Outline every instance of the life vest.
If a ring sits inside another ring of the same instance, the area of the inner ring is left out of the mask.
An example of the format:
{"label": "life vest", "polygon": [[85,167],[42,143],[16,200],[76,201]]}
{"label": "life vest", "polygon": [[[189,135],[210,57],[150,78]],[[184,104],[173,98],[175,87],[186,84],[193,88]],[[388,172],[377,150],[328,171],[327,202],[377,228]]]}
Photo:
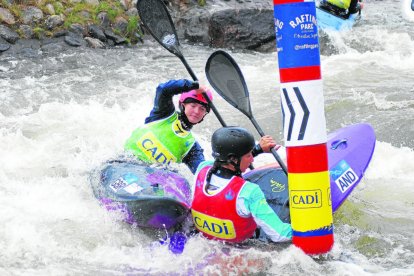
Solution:
{"label": "life vest", "polygon": [[351,0],[327,0],[327,2],[334,6],[339,7],[337,8],[345,9],[345,10],[349,8],[350,6]]}
{"label": "life vest", "polygon": [[257,226],[252,216],[248,217],[242,217],[237,214],[236,200],[242,188],[246,182],[243,178],[236,176],[231,178],[228,184],[219,191],[213,195],[207,194],[206,189],[206,176],[211,166],[206,166],[200,170],[197,176],[194,192],[194,197],[191,209],[194,223],[196,228],[206,237],[210,239],[222,240],[228,242],[242,242],[252,237]]}
{"label": "life vest", "polygon": [[194,145],[195,139],[190,131],[185,130],[182,126],[180,121],[178,118],[178,113],[174,112],[170,117],[152,122],[134,130],[130,137],[126,142],[124,147],[126,151],[130,151],[141,160],[150,163],[170,164],[171,162],[180,163]]}

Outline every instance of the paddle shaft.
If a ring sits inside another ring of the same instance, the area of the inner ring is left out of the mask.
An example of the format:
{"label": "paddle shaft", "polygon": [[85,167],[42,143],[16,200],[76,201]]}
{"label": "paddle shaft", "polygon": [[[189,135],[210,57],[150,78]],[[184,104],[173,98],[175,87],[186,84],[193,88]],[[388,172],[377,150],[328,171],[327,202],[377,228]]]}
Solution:
{"label": "paddle shaft", "polygon": [[[281,167],[285,173],[287,175],[288,175],[287,168],[283,161],[281,160],[280,156],[279,156],[274,148],[273,149],[272,147],[271,152]],[[265,135],[261,128],[258,124],[256,120],[255,120],[253,116],[250,116],[249,118],[256,129],[260,135],[261,137],[265,136]]]}
{"label": "paddle shaft", "polygon": [[[151,35],[160,45],[179,58],[195,82],[199,80],[185,59],[179,48],[180,44],[177,36],[176,29],[170,14],[167,9],[164,2],[161,0],[137,0],[137,9],[142,22]],[[224,121],[211,101],[206,93],[201,93],[220,122],[222,126],[226,126]],[[156,13],[151,11],[157,11]]]}
{"label": "paddle shaft", "polygon": [[[205,99],[208,103],[210,107],[213,111],[223,127],[225,127],[227,126],[220,114],[219,115],[218,111],[208,96],[204,91],[202,94]],[[185,67],[190,75],[193,79],[194,81],[198,81],[198,79],[192,69],[187,62],[182,54],[180,53],[182,55],[177,55],[182,62]],[[249,167],[252,171],[254,168],[254,167],[251,163],[249,166]]]}
{"label": "paddle shaft", "polygon": [[178,56],[179,58],[183,64],[194,81],[198,81],[198,79],[196,75],[195,74],[192,69],[187,62],[181,52],[179,53],[181,54],[176,54],[177,58]]}
{"label": "paddle shaft", "polygon": [[[211,55],[208,60],[206,66],[206,74],[208,79],[217,92],[229,103],[248,117],[251,121],[261,137],[266,136],[253,116],[251,111],[249,93],[244,77],[237,63],[229,54],[222,50],[218,50]],[[274,148],[272,148],[271,152],[287,176],[287,170],[286,166]],[[217,75],[211,74],[210,68],[212,63],[214,64],[215,68],[219,67],[220,68],[219,72],[232,72],[234,73],[226,76],[222,73]],[[233,100],[238,98],[239,99],[247,99],[247,106],[244,102],[242,106]],[[234,89],[229,89],[229,80],[231,80],[235,86]],[[227,86],[223,85],[223,83],[227,83]],[[235,92],[240,95],[234,95]],[[227,94],[224,92],[222,91],[228,91]],[[249,109],[245,109],[248,105]],[[228,95],[232,94],[232,96],[228,96]]]}

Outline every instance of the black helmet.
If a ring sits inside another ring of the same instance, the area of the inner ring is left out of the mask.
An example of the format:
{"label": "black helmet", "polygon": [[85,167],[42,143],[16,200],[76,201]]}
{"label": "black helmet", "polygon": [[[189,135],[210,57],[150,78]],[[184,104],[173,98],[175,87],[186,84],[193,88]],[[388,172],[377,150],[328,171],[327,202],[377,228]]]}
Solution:
{"label": "black helmet", "polygon": [[235,157],[239,159],[253,149],[255,145],[255,141],[253,135],[244,128],[231,126],[232,127],[224,127],[219,129],[215,131],[212,137],[212,144],[213,156],[216,160],[221,161],[228,161],[230,157]]}

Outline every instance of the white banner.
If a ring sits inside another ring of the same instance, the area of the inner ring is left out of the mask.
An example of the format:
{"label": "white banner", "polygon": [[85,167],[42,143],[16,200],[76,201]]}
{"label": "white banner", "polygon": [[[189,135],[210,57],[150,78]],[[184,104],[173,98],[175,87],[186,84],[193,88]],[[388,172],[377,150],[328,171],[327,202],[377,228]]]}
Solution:
{"label": "white banner", "polygon": [[286,146],[300,146],[326,143],[327,139],[326,126],[326,122],[324,110],[324,102],[322,80],[314,80],[310,81],[306,81],[285,83],[281,83],[281,98],[284,115],[284,137]]}

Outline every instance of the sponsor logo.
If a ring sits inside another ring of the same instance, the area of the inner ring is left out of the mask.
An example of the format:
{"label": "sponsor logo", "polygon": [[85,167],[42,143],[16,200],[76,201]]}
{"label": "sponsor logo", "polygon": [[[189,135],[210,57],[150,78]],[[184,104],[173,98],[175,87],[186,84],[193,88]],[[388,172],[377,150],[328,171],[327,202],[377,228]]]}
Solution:
{"label": "sponsor logo", "polygon": [[196,227],[200,231],[217,238],[224,239],[233,239],[236,237],[233,222],[230,220],[225,220],[212,217],[196,211],[192,209],[193,220]]}
{"label": "sponsor logo", "polygon": [[291,193],[291,198],[290,203],[292,208],[303,209],[314,208],[318,208],[322,207],[322,195],[321,190],[292,190]]}
{"label": "sponsor logo", "polygon": [[122,189],[127,192],[131,194],[133,194],[142,190],[144,189],[140,186],[138,184],[139,179],[138,176],[132,173],[128,173],[123,175],[114,182],[109,185],[110,188],[115,192],[117,192]]}
{"label": "sponsor logo", "polygon": [[129,184],[130,184],[138,182],[139,179],[138,176],[132,173],[127,173],[122,176],[125,181]]}
{"label": "sponsor logo", "polygon": [[131,184],[124,188],[124,192],[125,191],[130,194],[134,194],[143,190],[143,188],[136,183],[132,183],[134,184]]}
{"label": "sponsor logo", "polygon": [[289,22],[289,25],[294,29],[298,27],[303,31],[306,30],[313,30],[317,23],[316,20],[316,16],[313,14],[301,14]]}
{"label": "sponsor logo", "polygon": [[[276,44],[277,46],[279,67],[282,69],[293,69],[299,67],[320,66],[319,47],[317,25],[317,19],[315,13],[315,5],[314,1],[306,1],[301,5],[296,5],[296,3],[292,3],[280,5],[274,11],[274,23],[276,31]],[[316,55],[314,51],[318,51]]]}
{"label": "sponsor logo", "polygon": [[284,24],[284,22],[278,19],[274,18],[274,22],[276,33],[277,31],[277,29],[282,29]]}
{"label": "sponsor logo", "polygon": [[334,167],[330,170],[330,174],[339,189],[342,193],[344,193],[356,183],[358,182],[359,178],[357,174],[355,172],[345,160],[342,160]]}
{"label": "sponsor logo", "polygon": [[170,164],[171,161],[176,162],[176,159],[170,151],[157,139],[153,133],[149,132],[144,135],[140,137],[140,138],[136,143],[137,147],[144,153],[147,158],[153,162],[157,162],[163,164]]}
{"label": "sponsor logo", "polygon": [[272,191],[272,192],[276,193],[281,192],[285,190],[285,185],[276,181],[272,179],[270,179],[270,184]]}
{"label": "sponsor logo", "polygon": [[319,45],[315,43],[316,44],[307,44],[299,45],[295,45],[294,49],[298,51],[298,50],[311,49],[311,50],[319,48]]}
{"label": "sponsor logo", "polygon": [[235,195],[234,191],[230,189],[225,195],[225,199],[228,200],[233,200],[235,196]]}
{"label": "sponsor logo", "polygon": [[116,192],[121,189],[122,189],[128,185],[128,183],[121,177],[119,178],[114,182],[113,182],[109,185],[111,189],[115,192]]}
{"label": "sponsor logo", "polygon": [[162,40],[162,43],[167,45],[170,46],[175,44],[176,43],[176,39],[174,34],[168,34],[164,36]]}

